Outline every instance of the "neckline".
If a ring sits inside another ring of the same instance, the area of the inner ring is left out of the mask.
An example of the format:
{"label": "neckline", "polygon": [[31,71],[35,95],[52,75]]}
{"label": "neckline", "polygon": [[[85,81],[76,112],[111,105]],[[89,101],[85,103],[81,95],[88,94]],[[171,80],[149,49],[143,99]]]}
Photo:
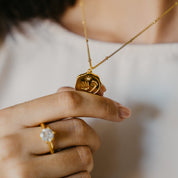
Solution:
{"label": "neckline", "polygon": [[[46,31],[45,34],[48,31],[52,36],[55,35],[55,41],[61,40],[65,43],[72,45],[76,45],[76,42],[79,47],[86,45],[85,41],[85,37],[75,33],[69,30],[63,26],[59,23],[54,22],[50,20],[46,20],[34,19],[30,24],[28,23],[23,23],[24,26],[28,25],[26,26],[28,27],[24,29],[28,31],[29,31],[29,24],[32,28],[38,29],[40,32],[41,35],[41,31]],[[171,47],[174,51],[175,48],[176,52],[178,47],[178,42],[174,42],[176,43],[165,43],[145,44],[136,44],[132,43],[128,45],[122,50],[121,51],[125,50],[136,49],[144,49],[144,48],[148,49],[155,50],[159,48],[167,48]],[[123,43],[119,43],[102,41],[94,39],[90,39],[89,37],[89,44],[92,49],[92,46],[100,46],[101,48],[116,49],[117,49],[123,45]]]}
{"label": "neckline", "polygon": [[[76,33],[73,32],[69,30],[62,25],[61,24],[57,24],[57,25],[60,30],[65,36],[66,37],[70,38],[76,41],[76,40],[79,41],[85,41],[85,37]],[[168,42],[166,43],[155,43],[151,44],[137,43],[131,43],[126,46],[126,48],[131,47],[131,48],[142,47],[159,47],[163,46],[161,47],[172,45],[170,46],[174,45],[177,46],[178,44],[178,42]],[[125,43],[113,42],[103,41],[95,39],[93,39],[89,38],[89,43],[99,44],[104,46],[108,45],[106,46],[112,46],[117,47],[118,45],[118,48],[124,44]]]}

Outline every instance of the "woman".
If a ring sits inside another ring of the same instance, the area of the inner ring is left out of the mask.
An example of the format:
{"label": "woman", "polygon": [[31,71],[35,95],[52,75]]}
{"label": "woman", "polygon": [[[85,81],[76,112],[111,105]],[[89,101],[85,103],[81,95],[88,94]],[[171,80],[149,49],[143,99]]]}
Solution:
{"label": "woman", "polygon": [[[176,80],[178,73],[177,67],[178,47],[178,35],[177,31],[178,17],[178,7],[173,10],[155,26],[135,40],[133,45],[127,47],[95,71],[101,78],[103,84],[107,87],[106,97],[101,97],[105,91],[104,85],[96,96],[85,92],[77,91],[72,88],[63,86],[74,86],[77,75],[86,71],[88,67],[85,43],[81,21],[81,13],[78,1],[67,0],[37,1],[21,1],[16,0],[9,2],[1,0],[1,17],[0,21],[2,45],[0,52],[0,156],[0,177],[34,177],[40,178],[49,177],[65,177],[72,178],[85,177],[106,178],[164,178],[178,176],[177,166],[177,123],[178,113],[177,92],[178,86]],[[93,63],[97,63],[102,58],[111,53],[157,17],[175,1],[160,0],[156,1],[152,0],[133,1],[125,0],[101,0],[85,0],[87,27]],[[40,138],[41,128],[41,123],[49,126],[55,133],[54,147],[55,153],[51,155],[49,146]],[[100,147],[100,139],[102,144],[99,151],[94,155],[95,166],[93,172],[93,153]],[[131,119],[124,120],[130,116],[130,110],[119,103],[129,106],[132,111]],[[60,87],[56,94],[54,91]],[[80,119],[76,117],[88,117]],[[122,123],[116,123],[123,120]]]}

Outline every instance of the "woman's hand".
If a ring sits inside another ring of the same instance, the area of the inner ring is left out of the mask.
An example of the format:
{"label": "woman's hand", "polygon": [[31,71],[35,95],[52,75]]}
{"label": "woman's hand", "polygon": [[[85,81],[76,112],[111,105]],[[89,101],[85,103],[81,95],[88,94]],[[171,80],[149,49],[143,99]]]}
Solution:
{"label": "woman's hand", "polygon": [[[107,98],[91,94],[85,92],[75,91],[69,88],[62,88],[55,94],[36,99],[28,102],[0,110],[0,178],[45,178],[66,177],[71,178],[86,177],[90,177],[90,173],[93,167],[93,157],[92,153],[96,151],[100,146],[100,142],[98,137],[94,130],[82,120],[75,117],[91,117],[104,119],[117,122],[122,120],[130,115],[130,111],[119,104]],[[49,154],[49,148],[47,144],[41,140],[40,135],[41,130],[40,123],[48,123],[49,127],[56,132],[54,143],[54,149],[57,150],[61,149],[60,151],[53,154]],[[72,118],[70,119],[63,120],[64,118]]]}

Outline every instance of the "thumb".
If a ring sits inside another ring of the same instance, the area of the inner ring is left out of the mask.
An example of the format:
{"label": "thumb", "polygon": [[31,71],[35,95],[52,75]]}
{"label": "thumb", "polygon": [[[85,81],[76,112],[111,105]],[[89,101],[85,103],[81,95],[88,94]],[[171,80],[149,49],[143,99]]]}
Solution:
{"label": "thumb", "polygon": [[62,87],[58,89],[57,92],[58,93],[65,91],[74,91],[75,89],[71,87]]}

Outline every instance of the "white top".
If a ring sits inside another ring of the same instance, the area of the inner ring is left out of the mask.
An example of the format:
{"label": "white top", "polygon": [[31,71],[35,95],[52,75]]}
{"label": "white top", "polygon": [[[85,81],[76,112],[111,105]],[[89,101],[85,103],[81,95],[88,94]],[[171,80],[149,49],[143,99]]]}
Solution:
{"label": "white top", "polygon": [[[95,178],[178,178],[178,79],[178,43],[171,43],[169,44],[131,44],[98,68],[94,72],[101,77],[102,83],[106,86],[107,90],[105,96],[109,97],[131,108],[132,112],[132,117],[121,123],[113,123],[98,119],[89,118],[85,120],[97,131],[100,136],[102,141],[102,145],[100,149],[95,155],[95,166],[92,175]],[[86,47],[84,38],[70,32],[58,25],[48,21],[40,22],[35,20],[32,25],[28,24],[24,24],[26,34],[24,35],[14,30],[14,36],[8,36],[3,46],[0,50],[0,108],[2,108],[56,92],[57,89],[62,86],[75,86],[76,76],[87,71],[88,67]],[[90,46],[93,61],[95,64],[120,46],[120,44],[90,40]]]}

